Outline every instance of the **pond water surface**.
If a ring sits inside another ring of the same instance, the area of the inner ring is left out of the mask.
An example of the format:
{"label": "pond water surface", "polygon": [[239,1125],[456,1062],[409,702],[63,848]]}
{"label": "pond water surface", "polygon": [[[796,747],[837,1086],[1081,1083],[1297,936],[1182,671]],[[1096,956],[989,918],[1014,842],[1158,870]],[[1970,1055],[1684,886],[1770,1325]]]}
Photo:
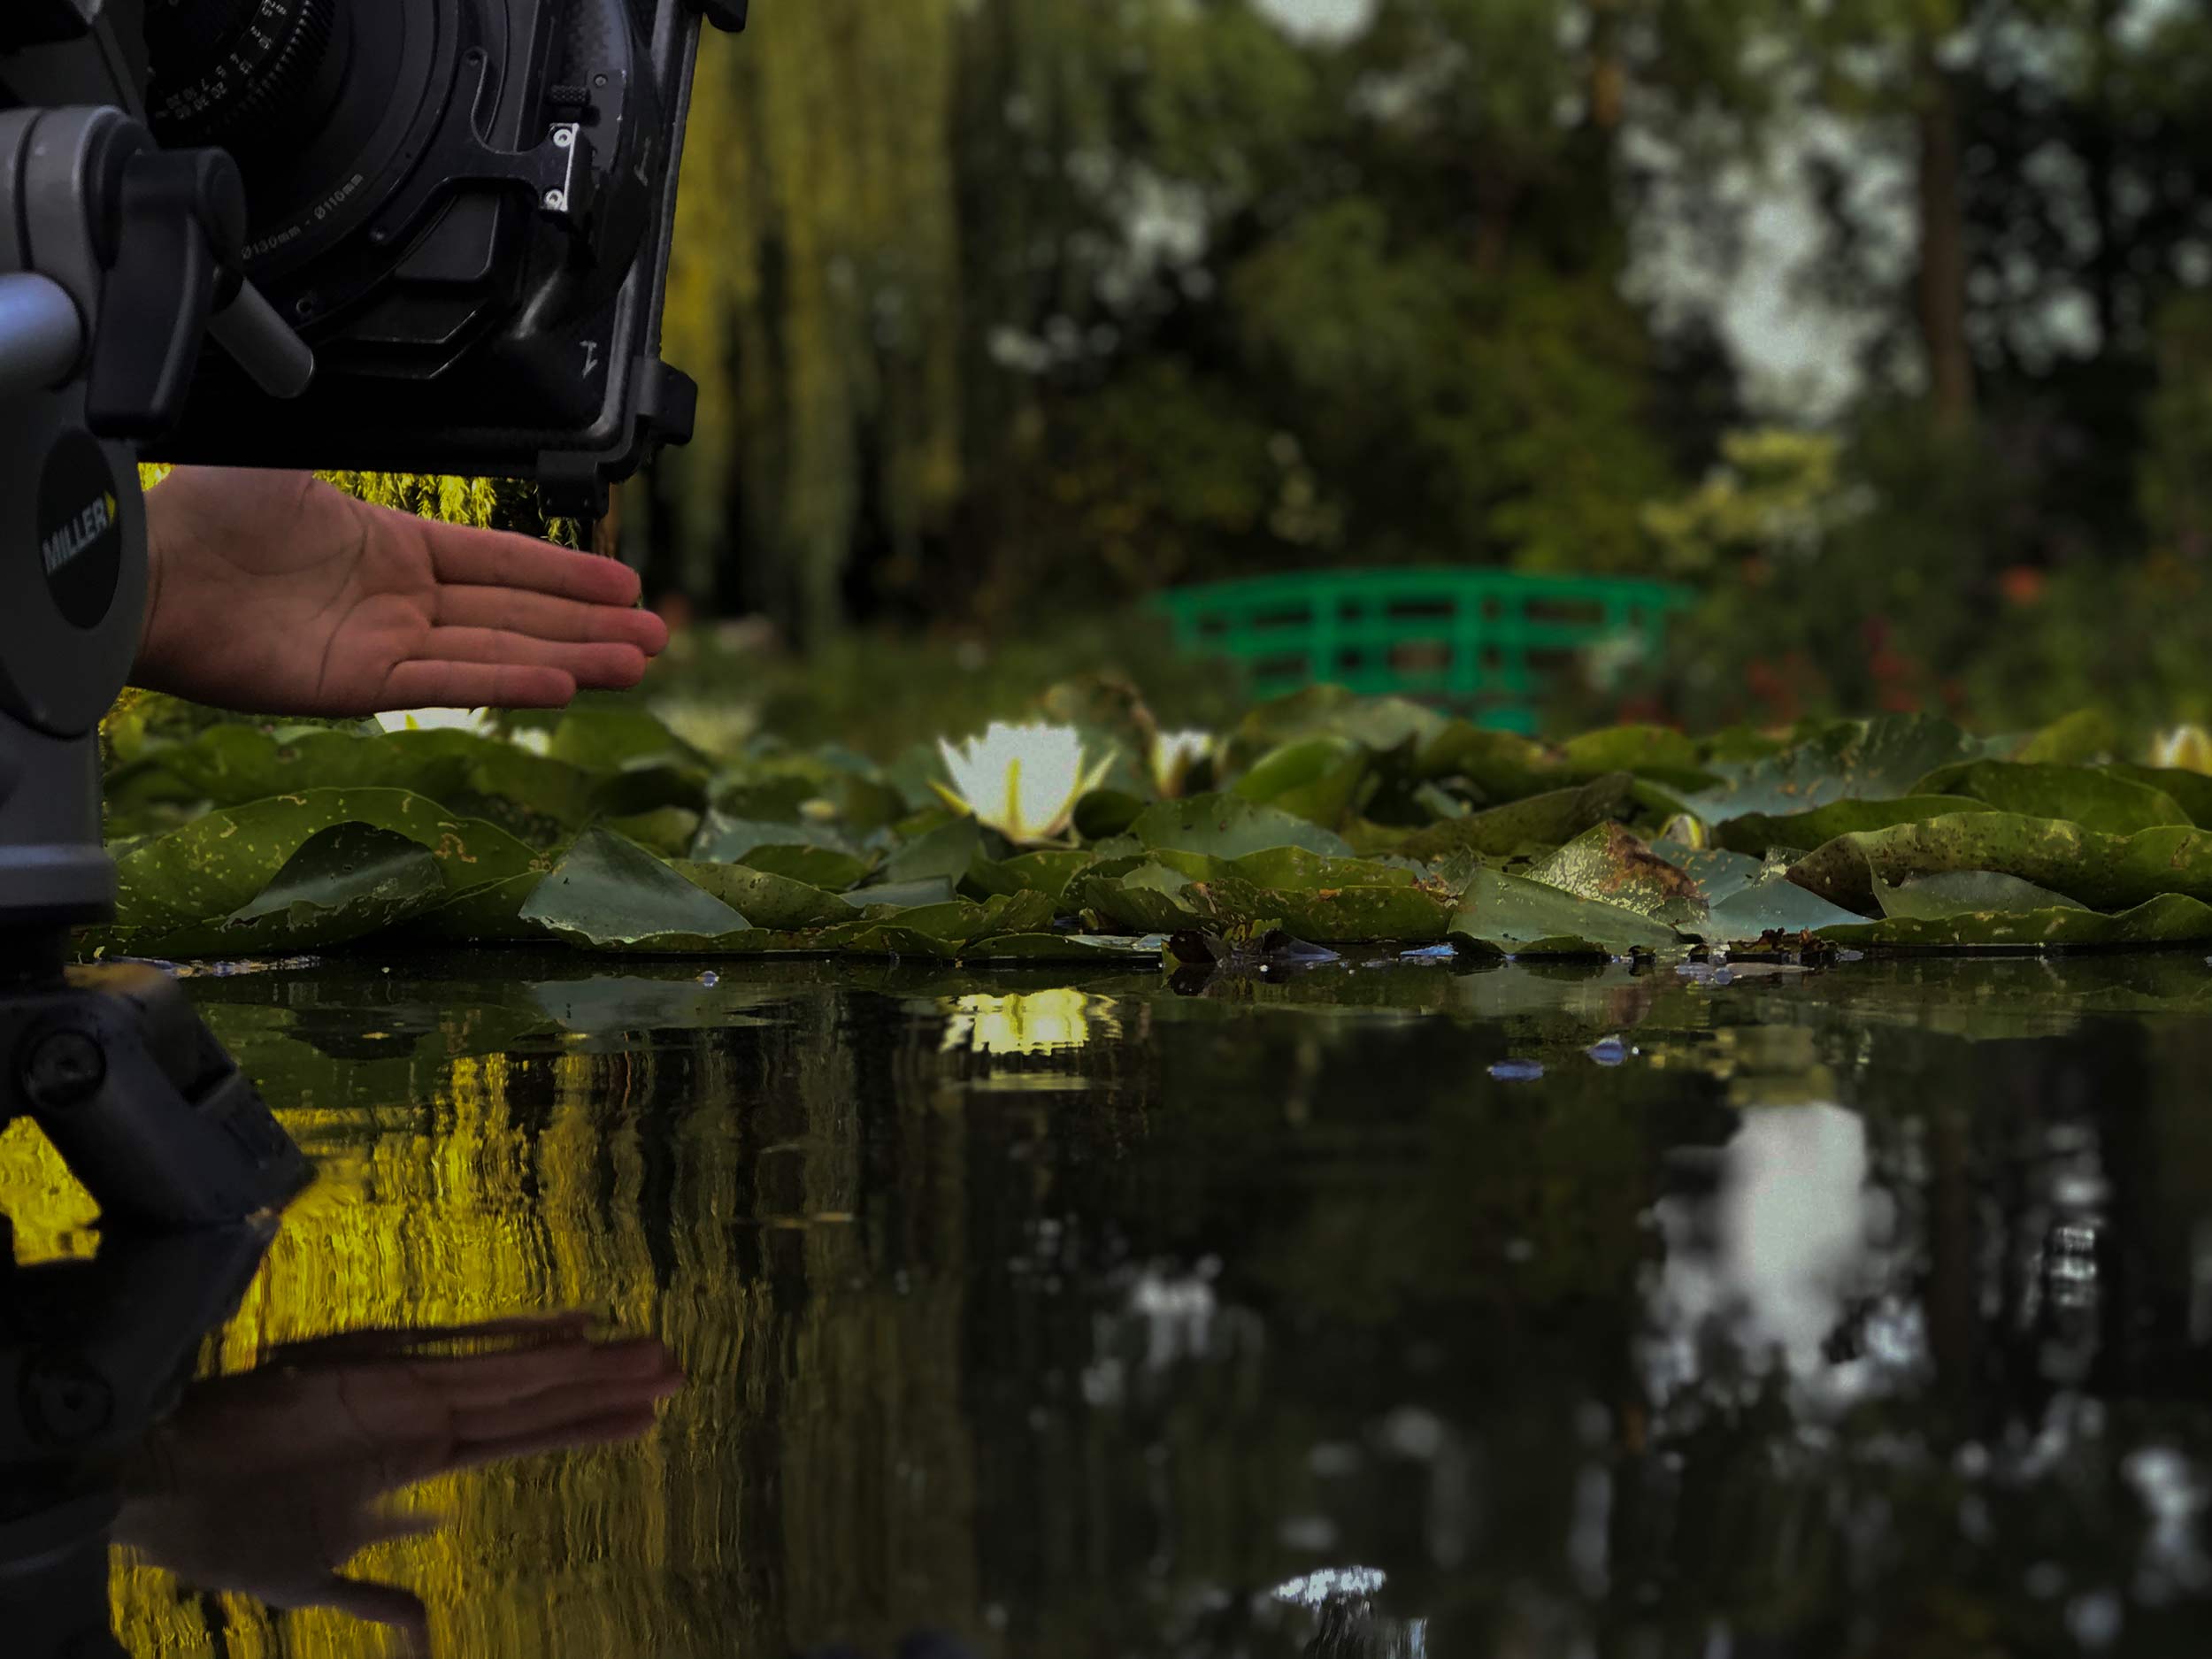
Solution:
{"label": "pond water surface", "polygon": [[[199,1005],[323,1167],[207,1363],[237,1371],[294,1338],[577,1308],[667,1342],[689,1379],[644,1439],[448,1476],[416,1500],[450,1525],[372,1552],[361,1567],[422,1594],[442,1652],[494,1659],[784,1655],[834,1644],[888,1655],[904,1632],[945,1630],[982,1655],[1609,1655],[2195,1654],[2212,1648],[2205,1503],[2212,1489],[2212,970],[2200,956],[1688,970],[1336,967],[1175,988],[1151,974],[956,977],[910,968],[608,964],[502,954],[196,977]],[[116,1575],[117,1627],[135,1654],[352,1655],[387,1651],[376,1629],[326,1611],[284,1617],[125,1563]],[[0,1194],[27,1252],[83,1250],[87,1207],[19,1130]]]}

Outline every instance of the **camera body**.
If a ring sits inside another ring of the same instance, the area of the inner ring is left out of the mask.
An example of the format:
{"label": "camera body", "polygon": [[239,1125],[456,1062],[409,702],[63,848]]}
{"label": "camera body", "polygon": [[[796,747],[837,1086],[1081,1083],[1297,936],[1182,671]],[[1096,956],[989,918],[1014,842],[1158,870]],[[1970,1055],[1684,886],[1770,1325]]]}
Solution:
{"label": "camera body", "polygon": [[662,444],[688,439],[695,388],[658,354],[679,165],[702,20],[741,28],[745,0],[6,0],[22,16],[0,23],[0,97],[78,22],[120,57],[154,136],[165,148],[221,148],[236,159],[246,189],[245,275],[313,349],[319,369],[304,396],[273,399],[219,353],[206,355],[174,430],[143,445],[148,459],[195,463],[463,473],[539,480],[555,513],[588,516]]}

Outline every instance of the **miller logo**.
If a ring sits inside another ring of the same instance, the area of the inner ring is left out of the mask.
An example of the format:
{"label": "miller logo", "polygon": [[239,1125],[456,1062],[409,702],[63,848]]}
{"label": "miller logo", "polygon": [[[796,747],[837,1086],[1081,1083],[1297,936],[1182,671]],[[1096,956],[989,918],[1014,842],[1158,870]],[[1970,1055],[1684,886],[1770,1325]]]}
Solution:
{"label": "miller logo", "polygon": [[118,503],[113,493],[103,492],[98,498],[87,504],[69,523],[46,538],[41,548],[45,569],[50,578],[74,560],[115,525],[118,518]]}
{"label": "miller logo", "polygon": [[121,483],[97,443],[85,432],[63,433],[49,456],[41,482],[36,527],[44,578],[58,611],[67,622],[88,632],[100,628],[109,620],[123,569],[126,543]]}

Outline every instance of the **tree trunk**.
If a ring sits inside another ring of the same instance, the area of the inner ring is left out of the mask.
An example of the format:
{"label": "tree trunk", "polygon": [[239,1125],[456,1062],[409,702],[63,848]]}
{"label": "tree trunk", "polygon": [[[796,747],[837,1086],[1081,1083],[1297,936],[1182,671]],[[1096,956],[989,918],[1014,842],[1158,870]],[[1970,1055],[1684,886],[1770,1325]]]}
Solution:
{"label": "tree trunk", "polygon": [[1939,426],[1962,432],[1972,424],[1975,403],[1974,370],[1966,332],[1967,266],[1961,150],[1955,99],[1948,75],[1929,57],[1923,59],[1917,116],[1919,147],[1916,201],[1921,255],[1918,282],[1919,321],[1929,366],[1932,404]]}

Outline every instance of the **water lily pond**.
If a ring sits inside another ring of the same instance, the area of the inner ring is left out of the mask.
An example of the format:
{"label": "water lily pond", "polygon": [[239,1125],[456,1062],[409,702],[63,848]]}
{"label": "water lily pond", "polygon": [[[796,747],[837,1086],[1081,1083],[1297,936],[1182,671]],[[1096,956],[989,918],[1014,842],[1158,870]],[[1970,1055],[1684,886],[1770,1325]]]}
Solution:
{"label": "water lily pond", "polygon": [[[322,1165],[209,1363],[244,1370],[278,1341],[578,1307],[669,1343],[689,1379],[645,1439],[449,1476],[411,1499],[448,1528],[372,1550],[356,1568],[421,1594],[442,1652],[486,1659],[892,1650],[904,1632],[948,1630],[980,1655],[2009,1655],[2201,1652],[2212,1378],[2212,970],[2198,952],[2051,960],[1502,964],[1486,961],[972,971],[910,963],[614,962],[541,949],[193,971],[195,998]],[[115,1581],[119,1629],[134,1655],[382,1653],[372,1628],[329,1612],[282,1617],[124,1561]],[[81,1249],[89,1208],[19,1130],[0,1164],[26,1254]]]}
{"label": "water lily pond", "polygon": [[[2200,1652],[2212,1480],[2212,788],[2200,741],[2133,746],[2094,719],[1996,739],[1919,717],[1701,739],[1639,726],[1540,745],[1403,704],[1307,693],[1219,733],[1170,733],[1108,686],[1060,696],[1050,718],[886,759],[754,741],[726,753],[635,707],[585,708],[544,726],[264,727],[135,712],[109,727],[121,915],[88,949],[166,960],[322,1169],[206,1364],[248,1371],[295,1340],[586,1309],[606,1332],[657,1336],[688,1378],[650,1429],[441,1476],[410,1496],[426,1531],[374,1545],[356,1570],[419,1593],[442,1651],[473,1655],[881,1653],[927,1628],[984,1655],[2012,1655]],[[359,1619],[197,1591],[133,1555],[117,1576],[118,1624],[135,1654],[367,1655],[381,1639]],[[20,1125],[0,1156],[0,1203],[30,1256],[88,1248],[89,1204]]]}

